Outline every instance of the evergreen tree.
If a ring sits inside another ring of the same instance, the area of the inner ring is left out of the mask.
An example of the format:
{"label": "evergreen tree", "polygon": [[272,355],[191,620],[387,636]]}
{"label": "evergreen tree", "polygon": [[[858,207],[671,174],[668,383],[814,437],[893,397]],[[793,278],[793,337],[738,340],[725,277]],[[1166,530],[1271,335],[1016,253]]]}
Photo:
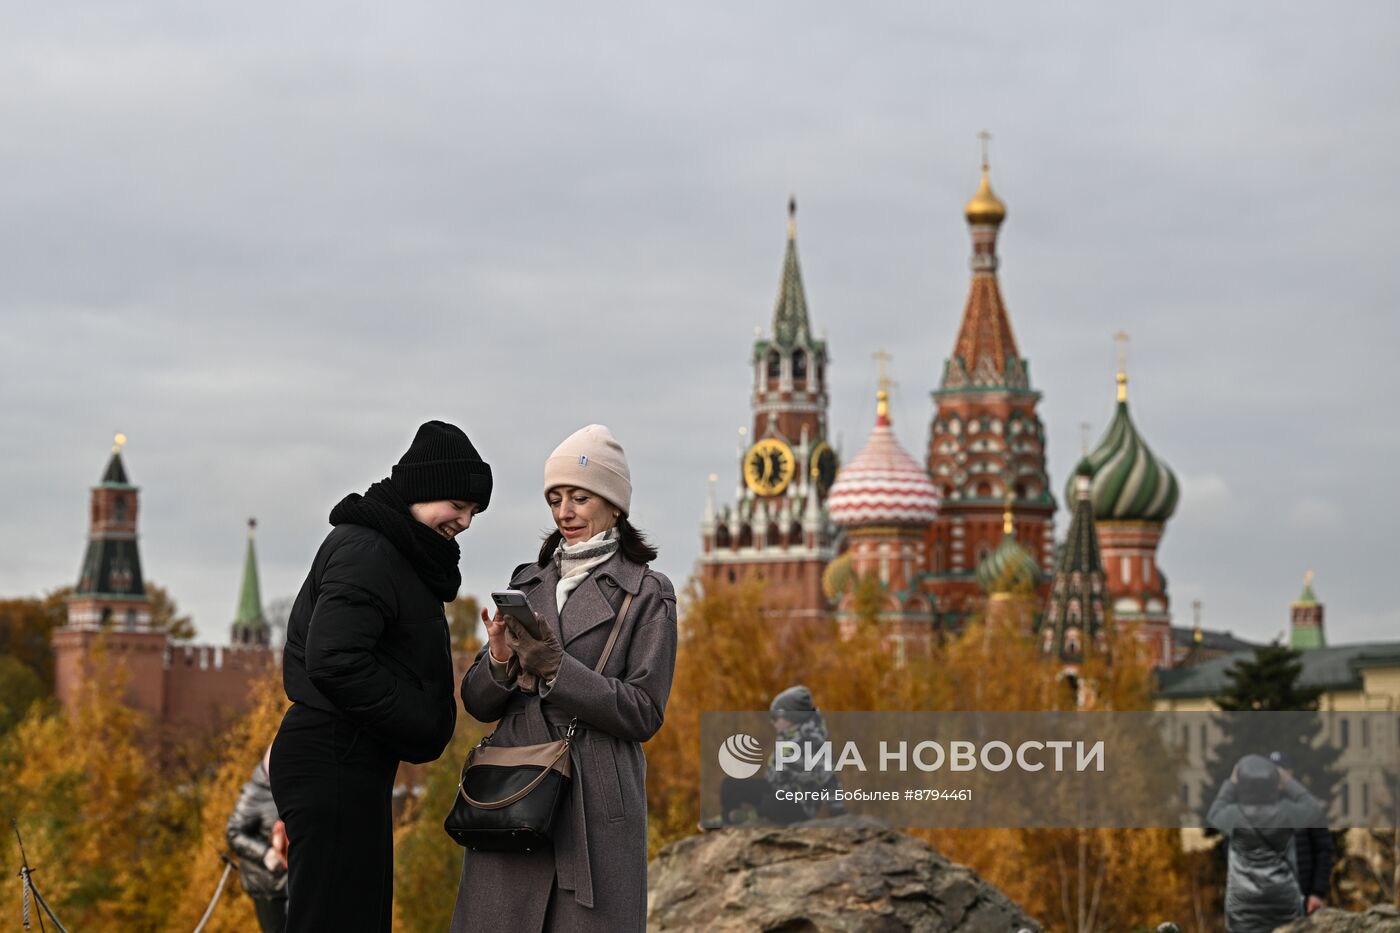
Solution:
{"label": "evergreen tree", "polygon": [[[1300,651],[1275,643],[1257,648],[1252,657],[1239,660],[1226,673],[1229,684],[1214,700],[1223,713],[1213,718],[1221,737],[1208,751],[1205,764],[1208,777],[1201,804],[1201,818],[1241,757],[1250,754],[1267,756],[1276,751],[1284,754],[1292,765],[1293,776],[1327,808],[1341,776],[1335,764],[1342,750],[1326,741],[1318,705],[1323,690],[1299,684],[1303,666]],[[1223,892],[1226,867],[1226,845],[1218,845],[1214,851],[1213,880]],[[1246,717],[1245,713],[1263,713],[1269,715]],[[1207,835],[1216,835],[1215,830],[1207,828]]]}
{"label": "evergreen tree", "polygon": [[[1251,753],[1267,756],[1272,752],[1282,752],[1293,765],[1294,776],[1326,805],[1341,777],[1335,765],[1341,750],[1323,740],[1322,722],[1318,710],[1322,689],[1300,685],[1302,667],[1301,652],[1275,643],[1257,648],[1252,657],[1238,661],[1225,673],[1230,683],[1214,701],[1224,714],[1214,718],[1222,736],[1207,758],[1206,767],[1211,781],[1204,801],[1207,806],[1241,757]],[[1253,712],[1279,714],[1264,716],[1244,716],[1239,714]]]}
{"label": "evergreen tree", "polygon": [[1275,642],[1257,649],[1252,659],[1239,661],[1225,672],[1230,684],[1223,693],[1215,698],[1216,705],[1223,711],[1316,711],[1322,689],[1301,687],[1298,682],[1302,669],[1301,652]]}

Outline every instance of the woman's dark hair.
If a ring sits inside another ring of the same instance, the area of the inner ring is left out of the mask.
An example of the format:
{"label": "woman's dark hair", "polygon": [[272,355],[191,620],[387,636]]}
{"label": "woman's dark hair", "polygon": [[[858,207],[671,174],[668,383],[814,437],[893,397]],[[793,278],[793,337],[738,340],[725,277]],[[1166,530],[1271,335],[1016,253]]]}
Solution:
{"label": "woman's dark hair", "polygon": [[[657,549],[648,542],[643,533],[634,527],[626,517],[619,517],[616,527],[620,540],[620,551],[629,559],[637,563],[646,564],[655,560],[658,555]],[[539,553],[538,566],[543,567],[550,561],[563,539],[562,533],[556,529],[545,537]]]}

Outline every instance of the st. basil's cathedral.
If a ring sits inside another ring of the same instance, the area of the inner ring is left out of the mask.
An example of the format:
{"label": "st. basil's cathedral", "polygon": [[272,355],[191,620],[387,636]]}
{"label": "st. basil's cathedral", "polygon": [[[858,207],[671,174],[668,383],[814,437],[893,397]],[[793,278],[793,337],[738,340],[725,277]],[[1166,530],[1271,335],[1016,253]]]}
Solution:
{"label": "st. basil's cathedral", "polygon": [[1124,368],[1117,373],[1117,409],[1099,444],[1082,459],[1064,491],[1071,526],[1058,548],[1053,533],[1057,504],[1046,466],[1046,439],[1028,359],[1020,354],[999,284],[997,238],[1008,211],[993,189],[985,156],[979,186],[964,208],[972,243],[970,288],[951,354],[942,365],[922,463],[900,445],[893,432],[883,365],[874,426],[864,446],[843,465],[829,439],[826,341],[814,338],[797,252],[795,204],[790,201],[786,250],[771,330],[752,347],[752,422],[739,457],[736,500],[718,505],[713,476],[702,523],[701,581],[710,588],[757,577],[764,581],[765,603],[772,616],[792,621],[829,616],[851,620],[856,580],[876,576],[883,600],[879,618],[896,653],[957,633],[970,617],[1013,604],[1032,607],[1023,622],[1036,632],[1043,649],[1072,667],[1107,636],[1107,624],[1136,625],[1159,667],[1172,667],[1193,648],[1191,630],[1173,630],[1166,580],[1157,563],[1157,548],[1177,504],[1180,486],[1169,466],[1152,452],[1130,417]]}

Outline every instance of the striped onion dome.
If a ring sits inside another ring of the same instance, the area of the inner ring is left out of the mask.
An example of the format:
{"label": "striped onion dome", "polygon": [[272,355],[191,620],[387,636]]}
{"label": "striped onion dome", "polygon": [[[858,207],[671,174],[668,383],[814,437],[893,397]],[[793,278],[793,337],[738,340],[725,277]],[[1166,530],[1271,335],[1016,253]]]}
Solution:
{"label": "striped onion dome", "polygon": [[927,525],[938,515],[938,493],[924,467],[902,448],[893,433],[888,408],[888,393],[882,389],[878,394],[876,423],[863,449],[839,470],[828,495],[826,505],[830,516],[837,525],[845,528],[874,525]]}
{"label": "striped onion dome", "polygon": [[975,570],[975,577],[980,587],[989,595],[1022,593],[1033,589],[1041,580],[1041,571],[1034,558],[1015,536],[1013,516],[1008,507],[1004,517],[1004,535],[998,546],[981,561]]}
{"label": "striped onion dome", "polygon": [[[1174,474],[1165,462],[1153,454],[1135,427],[1129,415],[1126,397],[1126,376],[1120,372],[1117,411],[1103,438],[1087,459],[1093,473],[1091,496],[1095,519],[1164,523],[1173,514],[1179,499],[1179,484]],[[1074,502],[1073,482],[1072,478],[1065,501]]]}

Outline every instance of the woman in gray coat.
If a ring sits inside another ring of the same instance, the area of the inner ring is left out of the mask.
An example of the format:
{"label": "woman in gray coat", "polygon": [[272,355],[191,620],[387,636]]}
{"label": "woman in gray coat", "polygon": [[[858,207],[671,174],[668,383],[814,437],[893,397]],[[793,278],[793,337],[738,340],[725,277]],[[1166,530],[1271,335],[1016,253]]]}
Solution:
{"label": "woman in gray coat", "polygon": [[[629,522],[631,479],[623,450],[605,426],[589,425],[567,438],[546,461],[544,489],[555,526],[535,560],[516,569],[509,586],[524,592],[542,630],[538,640],[517,623],[501,615],[485,619],[489,639],[461,683],[465,710],[482,722],[498,721],[493,746],[536,745],[561,738],[571,718],[578,720],[571,752],[573,779],[555,820],[553,847],[525,854],[466,850],[451,930],[458,931],[621,933],[645,931],[647,883],[646,763],[641,747],[662,725],[674,668],[677,639],[675,593],[669,579],[646,566],[657,554]],[[633,597],[604,670],[594,672],[627,595]]]}
{"label": "woman in gray coat", "polygon": [[1325,815],[1319,802],[1291,777],[1281,773],[1274,763],[1258,755],[1246,755],[1238,762],[1208,811],[1207,824],[1227,835],[1229,846],[1225,908],[1228,933],[1267,933],[1304,915],[1293,840],[1295,829],[1326,825]]}

